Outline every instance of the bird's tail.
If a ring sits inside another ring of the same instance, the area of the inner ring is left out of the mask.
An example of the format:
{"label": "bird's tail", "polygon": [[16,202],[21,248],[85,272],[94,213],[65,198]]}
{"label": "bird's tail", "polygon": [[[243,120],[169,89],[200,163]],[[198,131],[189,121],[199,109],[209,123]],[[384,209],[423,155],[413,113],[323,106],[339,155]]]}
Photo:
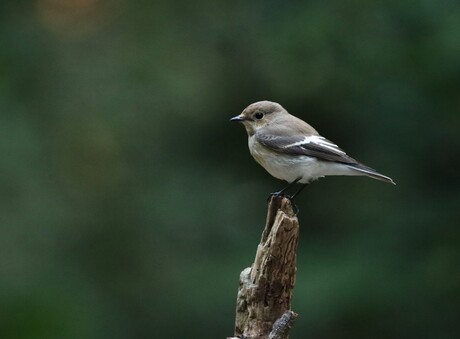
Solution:
{"label": "bird's tail", "polygon": [[371,168],[359,163],[355,164],[348,165],[348,167],[356,171],[360,172],[364,175],[368,176],[375,179],[390,183],[394,185],[396,185],[396,184],[391,178],[381,174]]}

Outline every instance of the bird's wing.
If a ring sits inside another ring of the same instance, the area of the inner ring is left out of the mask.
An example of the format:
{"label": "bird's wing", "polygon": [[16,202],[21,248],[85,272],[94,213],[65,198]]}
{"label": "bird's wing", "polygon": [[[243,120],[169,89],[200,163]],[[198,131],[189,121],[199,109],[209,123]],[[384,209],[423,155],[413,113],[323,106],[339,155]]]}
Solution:
{"label": "bird's wing", "polygon": [[259,143],[272,150],[279,153],[297,156],[301,155],[314,157],[321,160],[326,161],[341,163],[356,170],[376,179],[395,184],[392,179],[379,173],[373,169],[361,163],[350,157],[334,143],[318,135],[305,135],[283,136],[271,135],[256,133],[255,137]]}
{"label": "bird's wing", "polygon": [[276,152],[292,155],[302,155],[314,157],[325,161],[338,162],[346,164],[355,165],[359,164],[356,160],[350,157],[334,143],[318,135],[304,135],[284,136],[268,135],[257,132],[255,136],[258,142]]}

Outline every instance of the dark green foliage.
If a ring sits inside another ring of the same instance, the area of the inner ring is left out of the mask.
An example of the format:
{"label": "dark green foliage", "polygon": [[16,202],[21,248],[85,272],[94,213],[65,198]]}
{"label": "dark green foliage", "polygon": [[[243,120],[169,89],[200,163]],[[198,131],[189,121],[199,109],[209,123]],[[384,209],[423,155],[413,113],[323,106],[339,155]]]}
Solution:
{"label": "dark green foliage", "polygon": [[299,313],[291,338],[454,338],[460,331],[460,175],[460,7],[456,1],[369,1],[264,2],[76,1],[39,0],[34,2],[5,0],[0,13],[0,330],[2,338],[223,338],[232,334],[238,277],[241,270],[252,262],[264,223],[267,193],[279,190],[285,184],[270,177],[249,155],[244,129],[227,121],[252,102],[265,99],[280,102],[287,110],[305,120],[360,161],[395,179],[397,187],[365,178],[326,178],[307,187],[298,201],[301,228],[294,310]]}

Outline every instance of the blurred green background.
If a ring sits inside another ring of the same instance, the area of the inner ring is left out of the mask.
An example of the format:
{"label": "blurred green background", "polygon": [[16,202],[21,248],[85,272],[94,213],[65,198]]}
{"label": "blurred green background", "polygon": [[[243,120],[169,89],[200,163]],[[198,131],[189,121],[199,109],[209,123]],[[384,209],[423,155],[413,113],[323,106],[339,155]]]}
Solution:
{"label": "blurred green background", "polygon": [[290,112],[306,120],[356,158],[396,180],[397,187],[366,178],[331,177],[312,184],[299,198],[301,234],[293,309],[300,314],[292,332],[292,338],[455,338],[460,332],[460,150],[460,6],[458,1],[256,1],[213,2],[209,1],[38,0],[34,1],[2,1],[0,16],[0,338],[224,338],[233,334],[234,312],[239,273],[252,263],[265,219],[267,195],[285,184],[269,176],[249,155],[244,127],[227,122],[252,102],[267,99],[281,103]]}

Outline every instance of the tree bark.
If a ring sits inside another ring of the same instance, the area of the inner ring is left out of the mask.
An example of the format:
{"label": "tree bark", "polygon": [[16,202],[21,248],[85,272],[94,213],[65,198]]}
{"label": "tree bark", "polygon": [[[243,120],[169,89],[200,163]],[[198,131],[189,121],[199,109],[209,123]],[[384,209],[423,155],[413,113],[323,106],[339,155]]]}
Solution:
{"label": "tree bark", "polygon": [[274,338],[279,339],[287,339],[289,330],[297,314],[291,311],[292,291],[295,285],[296,267],[296,255],[299,233],[299,224],[290,200],[283,197],[272,196],[269,202],[266,223],[253,265],[241,272],[237,300],[235,330],[235,337],[241,338],[262,339]]}

